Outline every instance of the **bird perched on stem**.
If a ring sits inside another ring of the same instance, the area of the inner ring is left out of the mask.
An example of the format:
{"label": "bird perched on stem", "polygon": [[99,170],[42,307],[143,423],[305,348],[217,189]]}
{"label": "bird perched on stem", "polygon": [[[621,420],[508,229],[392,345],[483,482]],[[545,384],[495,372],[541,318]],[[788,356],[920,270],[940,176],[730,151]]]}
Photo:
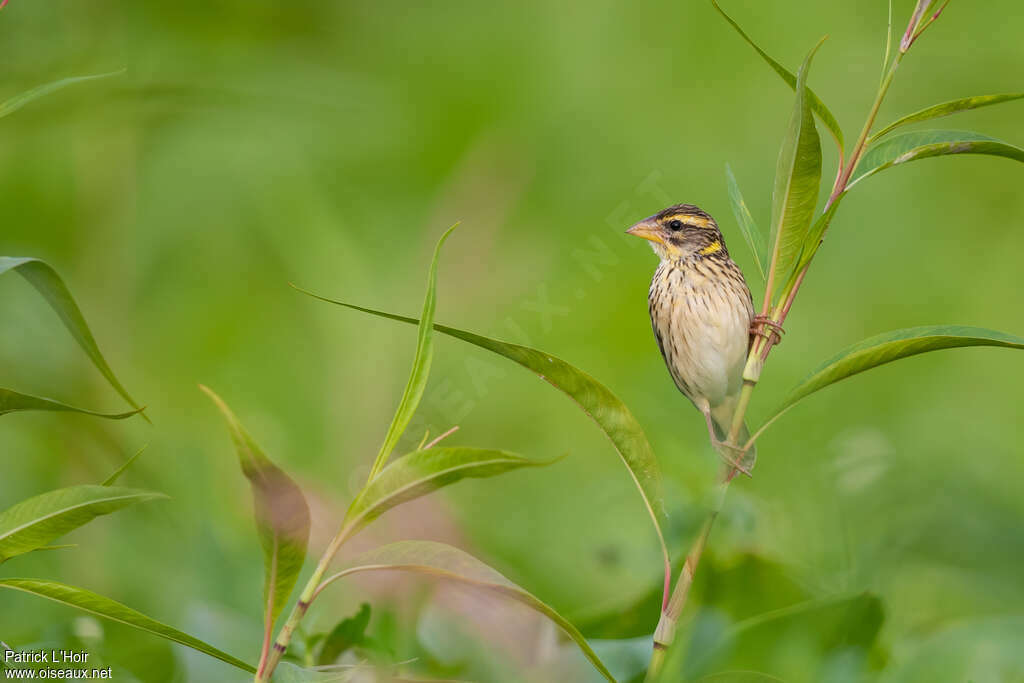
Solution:
{"label": "bird perched on stem", "polygon": [[[675,384],[704,416],[712,445],[730,465],[749,475],[748,469],[735,460],[749,436],[745,425],[732,444],[726,442],[743,382],[742,376],[751,338],[751,325],[755,320],[752,297],[741,270],[731,259],[717,224],[709,214],[694,205],[681,204],[669,207],[631,227],[627,233],[649,241],[660,260],[650,286],[648,301],[654,335]],[[755,456],[753,446],[743,460],[751,464]]]}

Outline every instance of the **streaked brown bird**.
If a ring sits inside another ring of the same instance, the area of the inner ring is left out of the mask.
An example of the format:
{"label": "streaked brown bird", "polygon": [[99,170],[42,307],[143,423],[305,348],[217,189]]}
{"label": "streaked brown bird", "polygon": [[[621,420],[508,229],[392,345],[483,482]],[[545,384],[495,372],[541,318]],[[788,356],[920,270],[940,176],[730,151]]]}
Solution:
{"label": "streaked brown bird", "polygon": [[[648,303],[654,334],[669,371],[677,387],[704,415],[711,443],[727,462],[735,464],[736,451],[725,444],[742,386],[742,375],[751,338],[750,331],[754,316],[752,297],[741,270],[731,259],[718,225],[710,215],[694,205],[680,204],[669,207],[631,227],[627,232],[649,241],[660,260],[649,289]],[[734,445],[742,446],[749,437],[745,425]],[[755,454],[753,446],[743,461],[752,462]]]}

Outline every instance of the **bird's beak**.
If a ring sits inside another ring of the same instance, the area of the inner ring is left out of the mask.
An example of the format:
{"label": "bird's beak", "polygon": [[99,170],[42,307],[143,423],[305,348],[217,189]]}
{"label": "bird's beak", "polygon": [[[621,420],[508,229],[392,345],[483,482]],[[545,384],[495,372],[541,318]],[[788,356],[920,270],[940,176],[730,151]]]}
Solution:
{"label": "bird's beak", "polygon": [[661,236],[659,226],[650,217],[634,225],[626,231],[627,233],[658,244],[665,244]]}

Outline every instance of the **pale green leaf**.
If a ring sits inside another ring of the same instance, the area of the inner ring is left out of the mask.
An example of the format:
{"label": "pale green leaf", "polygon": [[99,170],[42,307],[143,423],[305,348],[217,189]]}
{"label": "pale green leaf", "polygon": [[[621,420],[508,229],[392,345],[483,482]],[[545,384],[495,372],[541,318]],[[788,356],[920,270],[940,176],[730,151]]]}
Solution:
{"label": "pale green leaf", "polygon": [[[734,29],[792,89],[796,90],[797,84],[797,77],[761,49],[743,30],[718,4],[716,0],[711,0],[714,7]],[[834,138],[841,156],[844,146],[843,134],[836,118],[818,96],[808,87],[806,90],[811,108],[830,132]]]}
{"label": "pale green leaf", "polygon": [[532,461],[517,455],[501,451],[461,447],[436,447],[411,453],[395,460],[381,471],[360,493],[350,505],[342,525],[342,536],[347,538],[391,508],[467,478],[481,478],[495,476],[515,469],[548,465],[551,461]]}
{"label": "pale green leaf", "polygon": [[[101,352],[80,310],[63,281],[54,269],[43,261],[33,258],[0,257],[0,275],[11,270],[16,271],[30,283],[43,297],[57,314],[63,324],[114,389],[134,408],[141,410],[140,406],[135,402],[115,376]],[[143,418],[149,421],[144,413]]]}
{"label": "pale green leaf", "polygon": [[824,363],[812,372],[791,391],[779,407],[765,423],[765,427],[805,397],[841,380],[887,363],[918,354],[944,349],[974,346],[988,346],[1024,349],[1024,338],[988,329],[968,326],[938,325],[909,328],[887,332],[862,341],[849,347]]}
{"label": "pale green leaf", "polygon": [[772,212],[772,236],[773,242],[771,264],[768,280],[776,288],[769,293],[780,291],[793,271],[803,248],[817,202],[822,166],[820,143],[805,87],[810,63],[821,42],[806,57],[798,73],[795,104],[789,125],[779,153],[773,193]]}
{"label": "pale green leaf", "polygon": [[[660,523],[665,517],[661,488],[661,474],[651,446],[638,422],[626,405],[607,388],[590,375],[558,358],[533,348],[501,341],[436,323],[433,328],[439,332],[457,338],[506,358],[533,372],[571,398],[594,421],[610,440],[623,462],[640,493],[646,509],[653,523],[663,556],[665,568],[669,571],[668,553]],[[317,299],[381,317],[410,324],[418,324],[418,320],[322,297],[300,289],[304,293]]]}
{"label": "pale green leaf", "polygon": [[403,541],[374,549],[353,559],[347,568],[327,579],[321,587],[342,577],[361,572],[388,570],[413,571],[468,585],[516,600],[545,616],[561,628],[577,645],[584,655],[605,678],[614,683],[614,679],[580,632],[554,609],[505,577],[498,571],[465,552],[446,544],[427,541]]}
{"label": "pale green leaf", "polygon": [[436,245],[428,276],[427,290],[422,309],[416,350],[411,373],[402,397],[384,441],[371,469],[369,479],[372,480],[381,470],[407,427],[419,404],[427,383],[433,354],[433,331],[432,323],[436,306],[436,289],[438,262],[442,245],[458,224],[456,223],[443,234]]}
{"label": "pale green leaf", "polygon": [[91,485],[82,485],[51,491],[25,500],[0,513],[0,563],[18,555],[46,546],[51,541],[87,523],[98,516],[109,514],[133,504],[160,498],[167,498],[163,494],[147,491]]}
{"label": "pale green leaf", "polygon": [[40,411],[73,412],[110,419],[124,419],[140,413],[142,408],[122,413],[104,413],[71,406],[55,400],[43,397],[25,394],[8,389],[0,388],[0,415],[21,411]]}
{"label": "pale green leaf", "polygon": [[907,133],[888,138],[869,147],[857,166],[854,179],[848,184],[847,189],[862,180],[882,170],[914,160],[938,156],[962,154],[977,154],[999,156],[1024,162],[1024,149],[981,134],[965,131],[932,130]]}
{"label": "pale green leaf", "polygon": [[763,281],[766,277],[769,266],[769,252],[765,238],[752,216],[741,193],[737,182],[730,166],[726,163],[726,172],[729,197],[735,218],[754,256],[756,264]]}
{"label": "pale green leaf", "polygon": [[954,100],[929,107],[901,118],[871,136],[869,142],[873,142],[897,128],[909,124],[946,116],[960,112],[998,104],[1024,98],[1024,93],[1007,93],[982,96],[975,96]]}
{"label": "pale green leaf", "polygon": [[232,665],[250,673],[255,673],[255,668],[244,662],[194,637],[170,627],[116,601],[88,590],[55,582],[36,579],[12,578],[0,580],[0,587],[40,596],[84,611],[91,614],[129,626],[186,646]]}
{"label": "pale green leaf", "polygon": [[334,664],[339,657],[353,647],[360,645],[365,640],[365,631],[369,624],[372,609],[368,603],[362,603],[356,614],[339,622],[324,639],[319,648],[317,656],[317,664],[321,666]]}
{"label": "pale green leaf", "polygon": [[13,113],[32,101],[58,90],[73,84],[123,74],[124,70],[106,73],[74,77],[69,77],[38,86],[13,97],[0,104],[0,119]]}
{"label": "pale green leaf", "polygon": [[794,272],[799,273],[813,258],[821,244],[827,230],[846,192],[843,192],[836,196],[826,211],[814,222],[809,230]]}
{"label": "pale green leaf", "polygon": [[205,386],[200,386],[209,396],[225,418],[244,474],[249,481],[252,490],[256,525],[263,552],[265,576],[264,585],[265,620],[272,625],[288,601],[305,561],[310,531],[310,512],[303,493],[296,483],[269,459],[242,426],[234,414],[218,395]]}
{"label": "pale green leaf", "polygon": [[133,455],[127,460],[105,480],[102,482],[102,486],[112,486],[129,467],[138,459],[148,446],[148,444],[142,447]]}

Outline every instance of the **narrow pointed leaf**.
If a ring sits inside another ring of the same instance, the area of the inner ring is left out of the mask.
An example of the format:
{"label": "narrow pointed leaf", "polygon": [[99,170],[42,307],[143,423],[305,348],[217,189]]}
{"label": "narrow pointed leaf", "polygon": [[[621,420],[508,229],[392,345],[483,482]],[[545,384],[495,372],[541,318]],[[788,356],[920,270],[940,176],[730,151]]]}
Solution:
{"label": "narrow pointed leaf", "polygon": [[124,419],[140,413],[142,408],[122,413],[104,413],[76,407],[48,398],[33,395],[25,394],[8,389],[0,388],[0,415],[21,411],[40,411],[73,412],[110,419]]}
{"label": "narrow pointed leaf", "polygon": [[[734,29],[791,88],[796,90],[797,84],[797,77],[761,49],[743,30],[718,4],[716,0],[711,0],[714,7]],[[836,118],[822,101],[811,89],[807,87],[807,96],[812,109],[832,135],[838,147],[840,155],[842,155],[844,145],[843,134]]]}
{"label": "narrow pointed leaf", "polygon": [[846,191],[837,195],[829,207],[812,225],[807,234],[801,254],[794,272],[799,273],[813,258],[821,244],[827,230],[842,200],[846,195]]}
{"label": "narrow pointed leaf", "polygon": [[264,590],[265,620],[272,625],[287,602],[305,562],[310,530],[310,512],[303,493],[296,483],[270,460],[245,430],[227,405],[212,391],[206,387],[200,387],[214,402],[226,420],[242,469],[252,488],[256,526],[263,552],[265,573]]}
{"label": "narrow pointed leaf", "polygon": [[0,119],[13,113],[32,101],[70,85],[86,81],[100,79],[124,73],[124,70],[114,72],[66,78],[54,81],[31,89],[0,103]]}
{"label": "narrow pointed leaf", "polygon": [[101,486],[112,486],[131,466],[142,454],[147,449],[148,444],[142,447],[133,455],[113,472],[107,479],[102,482]]}
{"label": "narrow pointed leaf", "polygon": [[45,546],[55,539],[89,522],[97,516],[106,515],[133,504],[166,497],[159,493],[130,489],[88,485],[82,485],[51,491],[25,500],[0,513],[0,563],[16,556]]}
{"label": "narrow pointed leaf", "polygon": [[376,548],[353,559],[349,567],[328,579],[326,583],[351,574],[370,571],[391,570],[413,571],[468,585],[508,597],[525,605],[545,616],[557,625],[576,643],[584,655],[605,678],[614,683],[614,679],[580,632],[554,609],[505,577],[498,571],[465,552],[442,543],[426,541],[404,541]]}
{"label": "narrow pointed leaf", "polygon": [[391,508],[467,478],[481,478],[495,476],[515,469],[548,465],[551,461],[533,461],[504,451],[459,447],[438,447],[411,453],[397,459],[390,464],[361,491],[349,508],[342,525],[342,535],[347,538]]}
{"label": "narrow pointed leaf", "polygon": [[766,241],[749,210],[741,193],[734,175],[730,166],[726,163],[726,171],[728,190],[733,212],[737,222],[754,256],[756,264],[763,281],[767,276],[769,265],[769,253]]}
{"label": "narrow pointed leaf", "polygon": [[12,578],[0,580],[0,587],[32,594],[85,611],[85,612],[129,626],[186,646],[232,665],[250,673],[255,673],[255,668],[244,662],[196,638],[151,618],[114,600],[85,589],[55,582],[36,579]]}
{"label": "narrow pointed leaf", "polygon": [[984,135],[967,131],[932,130],[906,133],[888,138],[875,144],[868,149],[857,166],[854,179],[849,183],[848,188],[879,171],[911,161],[931,157],[961,154],[977,154],[999,156],[1024,162],[1024,149]]}
{"label": "narrow pointed leaf", "polygon": [[101,352],[80,310],[63,281],[52,267],[39,259],[29,258],[0,257],[0,275],[8,271],[16,271],[30,283],[43,297],[57,314],[68,331],[90,358],[96,367],[118,393],[134,408],[142,410],[115,376]]}
{"label": "narrow pointed leaf", "polygon": [[795,404],[809,395],[841,380],[887,363],[918,354],[944,349],[974,346],[988,346],[1024,349],[1024,338],[988,329],[968,326],[939,325],[909,328],[887,332],[862,341],[844,350],[818,367],[793,389],[765,424],[770,423]]}
{"label": "narrow pointed leaf", "polygon": [[[640,494],[654,527],[661,549],[666,570],[670,570],[668,553],[661,527],[665,514],[661,490],[661,474],[651,446],[638,422],[626,405],[607,388],[590,375],[562,360],[539,350],[486,337],[448,326],[435,324],[434,329],[441,333],[467,342],[506,358],[537,374],[541,378],[570,397],[594,421],[610,440],[627,469]],[[323,301],[384,318],[415,325],[418,320],[319,296],[301,289],[303,293]]]}
{"label": "narrow pointed leaf", "polygon": [[822,167],[820,142],[807,96],[806,81],[811,61],[821,42],[806,57],[798,73],[795,103],[790,123],[779,154],[773,191],[772,222],[773,245],[769,281],[775,288],[772,293],[780,291],[792,272],[803,249],[806,236],[812,220],[817,202]]}
{"label": "narrow pointed leaf", "polygon": [[1024,93],[1007,93],[982,96],[968,97],[947,102],[932,106],[901,118],[876,133],[869,140],[874,141],[899,127],[914,123],[946,116],[960,112],[998,104],[1024,98]]}
{"label": "narrow pointed leaf", "polygon": [[380,450],[371,469],[370,479],[377,475],[386,463],[388,458],[407,427],[419,404],[427,383],[433,354],[433,329],[432,325],[436,304],[436,289],[438,262],[442,245],[458,224],[454,224],[444,233],[436,245],[428,276],[427,291],[422,309],[416,350],[413,365],[409,379],[399,405]]}

